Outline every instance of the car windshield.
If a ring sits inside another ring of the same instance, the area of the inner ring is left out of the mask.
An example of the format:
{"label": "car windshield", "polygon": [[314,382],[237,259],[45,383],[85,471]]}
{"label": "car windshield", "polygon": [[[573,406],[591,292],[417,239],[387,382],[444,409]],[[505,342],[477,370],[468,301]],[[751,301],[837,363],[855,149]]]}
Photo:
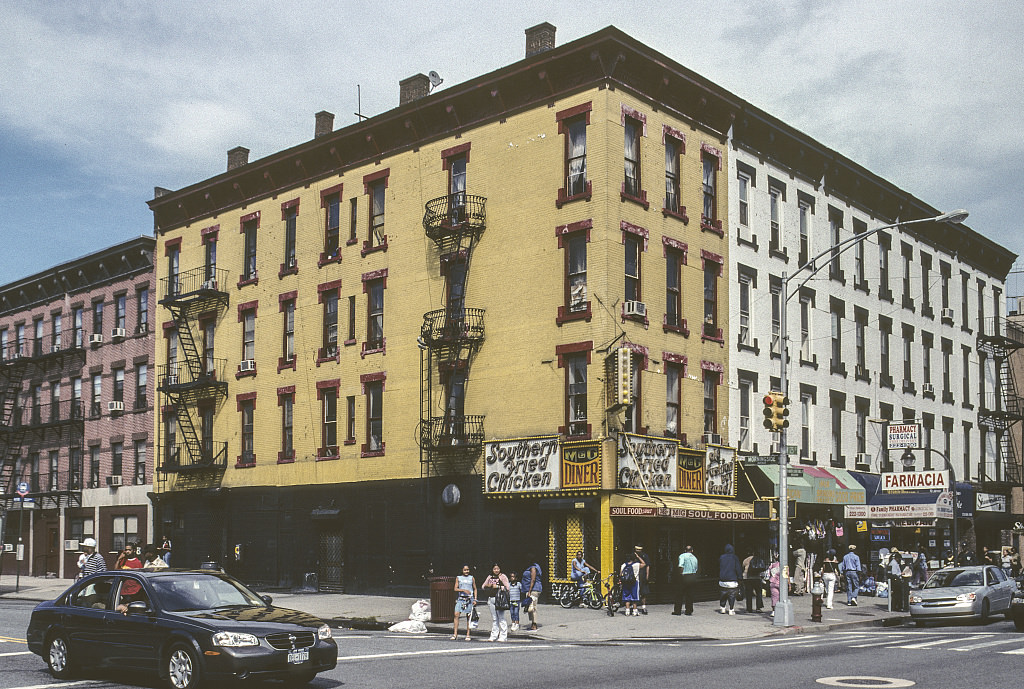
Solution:
{"label": "car windshield", "polygon": [[983,583],[982,571],[972,570],[953,569],[955,570],[941,570],[933,574],[923,588],[935,588],[958,587],[981,586]]}
{"label": "car windshield", "polygon": [[163,609],[172,612],[180,612],[213,609],[227,607],[265,607],[266,603],[255,594],[240,583],[230,578],[211,575],[184,574],[170,576],[152,577],[150,582],[156,593],[156,597]]}

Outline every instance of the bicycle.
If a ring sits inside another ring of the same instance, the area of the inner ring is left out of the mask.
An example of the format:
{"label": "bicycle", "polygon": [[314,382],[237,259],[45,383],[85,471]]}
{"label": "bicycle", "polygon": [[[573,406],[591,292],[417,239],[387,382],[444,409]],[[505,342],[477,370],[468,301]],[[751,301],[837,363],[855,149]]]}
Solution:
{"label": "bicycle", "polygon": [[[559,602],[562,607],[567,609],[573,607],[578,604],[584,604],[591,609],[596,610],[601,609],[605,603],[600,591],[595,588],[595,582],[589,574],[584,577],[583,586],[571,585],[565,588],[560,597]],[[600,587],[600,582],[597,582],[597,586]]]}
{"label": "bicycle", "polygon": [[607,610],[608,616],[614,616],[621,604],[621,583],[617,574],[613,572],[603,580],[603,586],[607,587],[608,591],[603,597]]}

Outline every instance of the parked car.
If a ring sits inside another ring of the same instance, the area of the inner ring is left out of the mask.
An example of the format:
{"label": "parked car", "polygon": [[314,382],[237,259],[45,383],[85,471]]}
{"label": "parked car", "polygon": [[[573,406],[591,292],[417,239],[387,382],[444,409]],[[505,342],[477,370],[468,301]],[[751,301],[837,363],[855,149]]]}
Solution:
{"label": "parked car", "polygon": [[951,567],[934,572],[921,589],[910,593],[910,615],[917,625],[921,626],[928,621],[945,621],[963,619],[979,619],[986,622],[991,616],[1002,614],[1009,616],[1012,596],[1017,583],[1008,578],[1002,570],[990,565]]}
{"label": "parked car", "polygon": [[44,658],[53,677],[64,680],[85,666],[129,668],[155,672],[171,689],[194,689],[203,683],[223,684],[215,680],[280,678],[307,683],[337,665],[337,646],[329,626],[311,614],[273,606],[270,596],[262,597],[231,576],[219,571],[191,571],[167,569],[113,571],[96,574],[78,581],[56,599],[39,604],[32,613],[27,633],[28,649]]}
{"label": "parked car", "polygon": [[1024,576],[1017,578],[1015,584],[1016,585],[1011,602],[1010,616],[1013,621],[1017,631],[1024,631]]}

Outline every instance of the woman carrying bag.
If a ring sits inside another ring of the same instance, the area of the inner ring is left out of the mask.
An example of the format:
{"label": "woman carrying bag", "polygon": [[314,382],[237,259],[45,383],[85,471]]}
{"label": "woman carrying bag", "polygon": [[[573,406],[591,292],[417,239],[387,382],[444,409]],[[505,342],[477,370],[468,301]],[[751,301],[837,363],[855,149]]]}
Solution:
{"label": "woman carrying bag", "polygon": [[496,640],[500,642],[507,642],[508,628],[508,622],[504,613],[509,609],[509,596],[510,584],[506,575],[502,573],[499,564],[493,564],[492,572],[484,581],[482,587],[492,619],[492,627],[488,641],[492,642]]}

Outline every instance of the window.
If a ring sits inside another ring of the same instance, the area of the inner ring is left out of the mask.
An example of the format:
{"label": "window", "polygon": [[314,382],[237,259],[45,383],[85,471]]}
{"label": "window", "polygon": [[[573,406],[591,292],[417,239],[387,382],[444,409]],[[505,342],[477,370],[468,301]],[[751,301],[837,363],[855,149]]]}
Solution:
{"label": "window", "polygon": [[841,467],[845,466],[845,460],[842,449],[842,413],[845,407],[845,399],[840,395],[834,393],[830,395],[831,431],[831,465],[834,467]]}
{"label": "window", "polygon": [[587,296],[587,245],[589,233],[577,232],[567,237],[565,243],[566,249],[567,303],[569,312],[576,313],[587,311],[589,307]]}
{"label": "window", "polygon": [[783,287],[780,279],[773,276],[770,279],[771,313],[771,354],[776,356],[781,355],[782,350],[781,335],[781,302],[783,297],[782,293]]}
{"label": "window", "polygon": [[643,238],[629,232],[623,232],[625,278],[624,291],[626,301],[642,301],[640,278],[641,254],[643,246]]}
{"label": "window", "polygon": [[102,335],[103,331],[103,301],[97,301],[92,303],[92,323],[93,333]]}
{"label": "window", "polygon": [[951,269],[949,264],[940,261],[940,285],[941,307],[944,311],[950,308],[950,283]]}
{"label": "window", "polygon": [[123,442],[111,442],[111,469],[110,471],[112,476],[123,476]]}
{"label": "window", "polygon": [[8,350],[9,342],[9,333],[7,328],[0,329],[0,362],[9,356]]}
{"label": "window", "polygon": [[752,346],[752,340],[750,332],[751,318],[750,308],[751,298],[752,277],[749,274],[741,272],[739,275],[738,287],[739,285],[739,330],[738,343],[742,346]]}
{"label": "window", "polygon": [[201,448],[202,456],[209,461],[214,457],[213,433],[215,408],[213,404],[204,402],[199,408],[201,443]]}
{"label": "window", "polygon": [[749,227],[749,191],[751,184],[751,178],[746,172],[739,172],[737,177],[738,181],[739,215],[739,224],[744,227]]}
{"label": "window", "polygon": [[322,293],[323,310],[322,349],[319,359],[329,359],[338,356],[338,292],[336,288]]}
{"label": "window", "polygon": [[880,348],[880,386],[892,389],[894,388],[891,372],[890,341],[892,329],[892,323],[890,319],[879,317],[879,324]]}
{"label": "window", "polygon": [[868,380],[866,364],[866,335],[868,314],[866,310],[856,307],[855,310],[855,342],[856,362],[855,377],[859,380]]}
{"label": "window", "polygon": [[136,381],[135,410],[145,409],[148,405],[147,393],[148,373],[148,365],[145,363],[136,364]]}
{"label": "window", "polygon": [[808,200],[802,199],[799,202],[799,223],[800,243],[798,261],[799,265],[803,266],[809,261],[811,248],[810,243],[811,230],[813,211],[813,207]]}
{"label": "window", "polygon": [[76,419],[82,419],[84,416],[84,411],[82,405],[82,377],[71,377],[72,394],[71,405],[71,418]]}
{"label": "window", "polygon": [[843,362],[842,341],[842,322],[843,318],[841,310],[834,303],[830,311],[831,327],[831,373],[839,373],[844,370]]}
{"label": "window", "polygon": [[903,391],[912,393],[916,391],[912,380],[913,373],[912,349],[914,338],[914,332],[913,327],[904,325],[902,329],[903,353]]}
{"label": "window", "polygon": [[89,447],[90,457],[90,479],[89,486],[93,488],[98,488],[100,484],[100,448],[97,444]]}
{"label": "window", "polygon": [[81,307],[75,307],[72,309],[73,323],[73,346],[76,348],[82,348],[84,345],[84,309]]}
{"label": "window", "polygon": [[340,191],[326,195],[322,201],[325,211],[325,239],[323,260],[332,260],[338,256],[340,241]]}
{"label": "window", "polygon": [[43,344],[43,317],[39,317],[34,319],[33,326],[34,335],[33,340],[33,356],[40,356],[44,353]]}
{"label": "window", "polygon": [[165,448],[166,452],[165,463],[171,466],[176,466],[180,464],[178,449],[176,444],[177,436],[177,424],[175,416],[171,413],[167,413],[164,418],[165,440],[166,438]]}
{"label": "window", "polygon": [[254,433],[254,423],[255,399],[245,399],[240,401],[238,406],[241,416],[241,454],[238,460],[238,465],[251,466],[255,464]]}
{"label": "window", "polygon": [[378,247],[387,245],[387,238],[384,230],[385,214],[385,192],[387,185],[387,179],[374,182],[368,186],[368,190],[370,206],[370,223],[368,243],[367,247]]}
{"label": "window", "polygon": [[78,490],[82,488],[83,484],[83,452],[81,447],[72,447],[69,452],[69,477],[68,486],[70,490]]}
{"label": "window", "polygon": [[283,304],[283,359],[285,363],[294,361],[295,355],[295,299],[288,299]]}
{"label": "window", "polygon": [[[841,241],[841,233],[843,226],[843,213],[837,209],[829,207],[829,238],[833,247],[836,247]],[[841,250],[839,248],[832,248],[829,269],[829,278],[839,281],[843,281],[839,255]]]}
{"label": "window", "polygon": [[134,516],[113,516],[111,549],[118,552],[124,549],[127,543],[138,541],[138,517]]}
{"label": "window", "polygon": [[49,418],[51,422],[60,421],[60,408],[61,386],[60,381],[55,381],[51,384],[50,407],[50,411]]}
{"label": "window", "polygon": [[200,327],[202,335],[202,339],[201,343],[202,347],[203,367],[202,375],[205,377],[216,377],[216,371],[215,344],[216,332],[216,322],[211,318],[200,321]]}
{"label": "window", "polygon": [[772,185],[769,189],[770,213],[770,235],[769,250],[778,253],[783,253],[782,220],[782,202],[784,198],[784,192],[780,187]]}
{"label": "window", "polygon": [[718,325],[718,297],[717,284],[722,265],[720,261],[713,260],[705,254],[704,261],[704,287],[703,291],[704,301],[704,313],[703,336],[712,339],[721,339],[721,329]]}
{"label": "window", "polygon": [[62,348],[62,315],[59,313],[54,313],[52,317],[52,338],[51,347],[52,351],[60,351]]}
{"label": "window", "polygon": [[811,459],[809,446],[811,434],[811,419],[812,397],[809,393],[802,392],[800,396],[801,422],[801,430],[800,455],[801,459]]}
{"label": "window", "polygon": [[718,387],[720,383],[721,374],[715,371],[703,369],[703,380],[704,400],[703,404],[704,412],[704,433],[718,433],[717,397]]}
{"label": "window", "polygon": [[354,244],[357,240],[358,214],[358,201],[357,197],[350,198],[350,233],[348,241],[349,244]]}
{"label": "window", "polygon": [[449,176],[448,192],[453,224],[461,222],[465,219],[465,215],[467,180],[467,157],[464,153],[460,155],[453,155],[445,158],[445,164],[448,170]]}
{"label": "window", "polygon": [[384,279],[373,279],[364,283],[367,295],[367,340],[365,344],[365,351],[381,350],[385,347],[384,330],[384,292],[385,286]]}
{"label": "window", "polygon": [[680,432],[681,388],[680,383],[683,373],[683,367],[681,363],[671,362],[665,362],[666,386],[666,436],[680,438]]}
{"label": "window", "polygon": [[[929,386],[932,384],[931,366],[931,356],[933,345],[933,338],[932,334],[925,332],[921,332],[922,346],[922,358],[923,382]],[[924,394],[928,394],[927,389]]]}
{"label": "window", "polygon": [[86,538],[95,538],[94,525],[94,520],[90,517],[72,517],[69,521],[69,531],[68,538],[75,539],[80,541]]}
{"label": "window", "polygon": [[966,346],[962,346],[962,365],[963,381],[962,385],[963,399],[963,404],[966,408],[972,406],[970,402],[971,396],[970,369],[970,358],[971,348]]}
{"label": "window", "polygon": [[751,434],[751,408],[752,392],[754,385],[753,381],[749,379],[740,377],[738,385],[739,397],[739,441],[737,446],[740,451],[750,451],[752,447]]}
{"label": "window", "polygon": [[560,207],[563,203],[577,199],[590,198],[590,184],[587,178],[587,127],[590,122],[591,103],[588,102],[556,113],[556,119],[558,123],[558,132],[564,136],[564,164],[563,171],[565,186],[559,190],[556,205]]}
{"label": "window", "polygon": [[930,294],[930,285],[932,261],[932,257],[924,253],[920,253],[921,275],[921,286],[920,291],[922,306],[922,315],[929,318],[933,317]]}
{"label": "window", "polygon": [[977,299],[978,321],[978,327],[979,335],[983,335],[986,331],[985,324],[985,302],[984,295],[985,283],[979,279],[977,282]]}
{"label": "window", "polygon": [[681,140],[667,134],[665,138],[665,210],[673,214],[681,214],[682,210],[680,195],[680,158],[683,144]]}
{"label": "window", "polygon": [[903,272],[902,281],[902,303],[905,308],[913,308],[914,304],[913,299],[911,283],[911,268],[913,257],[913,250],[911,246],[907,244],[902,244],[901,256],[901,260]]}
{"label": "window", "polygon": [[869,413],[870,400],[861,398],[855,398],[856,428],[856,453],[862,454],[867,452],[867,420]]}
{"label": "window", "polygon": [[811,313],[813,304],[810,294],[801,293],[799,305],[800,311],[800,358],[801,362],[812,362],[811,343]]}
{"label": "window", "polygon": [[30,391],[32,403],[32,410],[31,421],[32,425],[40,425],[42,422],[42,398],[41,385],[36,384],[31,386]]}
{"label": "window", "polygon": [[[48,490],[55,491],[59,489],[59,475],[60,471],[59,450],[51,450],[49,453],[49,471],[48,475],[49,479],[45,485],[48,485]],[[41,487],[40,483],[37,478],[32,485]]]}
{"label": "window", "polygon": [[354,343],[356,340],[356,297],[352,294],[348,299],[349,306],[348,311],[348,334],[347,343]]}
{"label": "window", "polygon": [[296,237],[298,206],[297,202],[292,205],[282,208],[283,220],[285,224],[284,259],[282,269],[287,270],[295,269],[297,265],[296,246]]}
{"label": "window", "polygon": [[701,227],[715,227],[717,218],[717,172],[720,158],[707,152],[702,152],[702,193],[703,201]]}
{"label": "window", "polygon": [[242,348],[242,359],[248,361],[255,361],[255,331],[256,309],[245,309],[242,314],[243,329]]}
{"label": "window", "polygon": [[294,398],[294,394],[284,394],[280,396],[280,403],[282,419],[282,429],[280,461],[290,460],[294,460],[295,455],[294,448],[294,437],[293,433],[294,427],[293,414]]}
{"label": "window", "polygon": [[640,199],[642,186],[641,180],[640,139],[643,132],[643,122],[629,116],[624,116],[625,143],[624,148],[624,170],[625,176],[623,188],[623,194]]}
{"label": "window", "polygon": [[134,467],[133,476],[135,485],[144,485],[146,482],[146,440],[133,440]]}
{"label": "window", "polygon": [[[867,283],[865,277],[865,242],[861,241],[855,244],[854,249],[854,283],[856,288],[867,291]],[[853,231],[855,235],[863,233],[867,231],[866,223],[854,217],[853,222]],[[884,292],[886,285],[885,283],[880,283],[881,292]]]}
{"label": "window", "polygon": [[953,403],[953,394],[951,386],[951,367],[952,345],[952,341],[943,338],[941,342],[942,360],[943,392],[942,401],[948,403]]}
{"label": "window", "polygon": [[566,372],[566,433],[569,437],[589,435],[589,429],[587,409],[587,368],[588,352],[565,354],[564,361]]}
{"label": "window", "polygon": [[166,254],[168,265],[168,294],[173,296],[178,294],[180,290],[180,241],[174,244],[167,243],[166,248]]}
{"label": "window", "polygon": [[338,456],[337,421],[337,390],[334,386],[320,389],[322,418],[320,458]]}
{"label": "window", "polygon": [[19,357],[27,355],[26,346],[25,324],[17,324],[15,329],[16,339],[16,353]]}
{"label": "window", "polygon": [[347,396],[346,401],[346,444],[354,444],[356,440],[356,433],[355,429],[356,419],[356,401],[355,396]]}
{"label": "window", "polygon": [[373,453],[380,453],[384,451],[383,433],[382,400],[384,386],[383,381],[370,381],[365,383],[366,407],[366,442],[365,451]]}
{"label": "window", "polygon": [[965,272],[961,272],[961,327],[966,330],[969,329],[969,289],[970,279],[969,274]]}
{"label": "window", "polygon": [[91,392],[92,394],[90,412],[90,417],[97,417],[101,415],[102,383],[102,379],[101,374],[97,373],[92,375],[91,382]]}
{"label": "window", "polygon": [[887,235],[879,234],[878,250],[879,252],[879,298],[890,302],[893,300],[892,291],[889,287],[890,283],[889,261],[890,239]]}
{"label": "window", "polygon": [[124,368],[117,368],[113,370],[114,385],[113,390],[113,401],[124,403],[124,384],[125,372]]}
{"label": "window", "polygon": [[211,234],[204,237],[205,249],[205,263],[204,279],[205,283],[202,287],[207,288],[214,287],[217,276],[216,272],[217,266],[217,235]]}
{"label": "window", "polygon": [[[143,288],[138,290],[136,294],[137,298],[137,333],[142,334],[147,333],[149,329],[149,306],[148,302],[149,296],[149,288]],[[76,337],[80,336],[80,331],[76,331]]]}
{"label": "window", "polygon": [[257,240],[258,218],[259,217],[242,221],[243,247],[243,271],[241,279],[242,282],[254,281],[258,279],[257,264]]}

